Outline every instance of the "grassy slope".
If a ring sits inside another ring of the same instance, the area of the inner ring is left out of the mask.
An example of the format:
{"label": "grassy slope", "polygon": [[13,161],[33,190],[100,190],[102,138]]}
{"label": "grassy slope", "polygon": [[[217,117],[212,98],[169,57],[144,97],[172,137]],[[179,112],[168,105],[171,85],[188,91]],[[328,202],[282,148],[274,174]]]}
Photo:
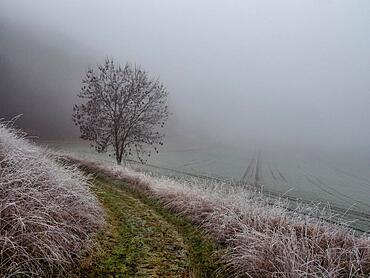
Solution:
{"label": "grassy slope", "polygon": [[94,190],[107,211],[109,226],[97,236],[98,245],[93,255],[84,260],[76,276],[83,277],[201,277],[223,276],[218,259],[214,257],[217,252],[217,248],[214,243],[186,220],[171,213],[155,201],[145,197],[135,191],[128,185],[122,182],[109,179],[100,176],[96,178]]}

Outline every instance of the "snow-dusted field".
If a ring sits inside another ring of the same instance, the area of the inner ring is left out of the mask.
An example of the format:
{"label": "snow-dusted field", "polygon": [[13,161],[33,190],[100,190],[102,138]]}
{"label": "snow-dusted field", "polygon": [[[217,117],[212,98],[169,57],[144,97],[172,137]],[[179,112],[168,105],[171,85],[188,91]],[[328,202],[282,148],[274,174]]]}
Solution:
{"label": "snow-dusted field", "polygon": [[341,221],[327,208],[323,209],[318,206],[295,202],[295,206],[291,206],[291,201],[285,198],[269,197],[262,193],[254,186],[244,186],[233,184],[228,180],[222,180],[200,176],[188,175],[178,172],[170,178],[164,174],[171,171],[153,167],[144,167],[131,163],[129,167],[119,166],[108,159],[87,154],[73,152],[62,155],[69,161],[83,166],[91,171],[102,173],[110,177],[127,182],[132,189],[158,201],[173,212],[186,217],[228,249],[222,258],[234,277],[368,277],[370,270],[370,241],[368,233],[360,235],[345,225],[334,224],[332,220]]}
{"label": "snow-dusted field", "polygon": [[[336,154],[266,149],[265,150],[228,148],[224,147],[194,147],[169,145],[148,161],[148,165],[144,166],[130,161],[132,166],[144,171],[149,171],[161,176],[179,177],[183,178],[197,176],[201,178],[213,178],[232,181],[239,184],[250,184],[262,189],[265,193],[273,196],[282,194],[291,199],[300,199],[305,202],[313,202],[328,205],[353,227],[365,231],[370,230],[370,172],[368,168],[370,158],[343,154]],[[62,150],[76,153],[101,160],[114,161],[107,155],[94,153],[92,149],[81,143],[49,142],[49,146]]]}

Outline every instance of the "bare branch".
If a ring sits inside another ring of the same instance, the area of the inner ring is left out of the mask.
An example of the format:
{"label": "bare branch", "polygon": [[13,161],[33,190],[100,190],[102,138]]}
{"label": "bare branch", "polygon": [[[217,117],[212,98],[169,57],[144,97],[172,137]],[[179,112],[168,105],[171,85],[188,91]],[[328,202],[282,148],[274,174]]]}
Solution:
{"label": "bare branch", "polygon": [[79,105],[75,105],[74,109],[73,120],[80,129],[82,139],[90,141],[98,152],[104,152],[113,146],[114,154],[119,165],[127,155],[133,154],[130,150],[135,149],[139,160],[144,161],[142,157],[150,154],[150,147],[157,151],[156,145],[161,143],[164,137],[159,131],[164,125],[168,117],[167,99],[168,93],[164,85],[157,79],[149,77],[148,73],[140,67],[127,64],[123,67],[119,65],[115,65],[113,59],[106,59],[103,65],[98,65],[96,70],[90,68],[86,73],[81,90],[78,95],[83,102]]}

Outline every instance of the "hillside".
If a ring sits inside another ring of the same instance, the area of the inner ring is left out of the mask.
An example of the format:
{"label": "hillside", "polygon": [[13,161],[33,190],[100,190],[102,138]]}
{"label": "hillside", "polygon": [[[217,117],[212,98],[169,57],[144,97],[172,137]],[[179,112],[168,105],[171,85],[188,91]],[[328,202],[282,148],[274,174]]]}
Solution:
{"label": "hillside", "polygon": [[[108,277],[154,276],[187,277],[293,277],[367,277],[370,273],[370,240],[368,234],[358,235],[344,224],[333,224],[324,220],[330,213],[313,206],[301,205],[294,211],[287,209],[287,198],[271,199],[251,187],[236,187],[221,181],[179,180],[163,177],[156,177],[124,167],[68,155],[58,156],[29,142],[22,134],[3,122],[0,126],[0,180],[1,208],[0,243],[3,251],[0,257],[0,274],[4,277],[18,276],[39,277]],[[86,174],[94,178],[89,181]]]}
{"label": "hillside", "polygon": [[20,132],[12,128],[8,124],[3,122],[0,126],[0,246],[0,277],[65,277],[72,265],[77,263],[78,259],[92,248],[92,236],[104,223],[104,213],[96,198],[90,191],[90,184],[85,176],[75,167],[66,165],[57,160],[48,150],[39,147],[26,140]]}
{"label": "hillside", "polygon": [[171,212],[183,217],[202,230],[220,245],[226,247],[227,252],[223,253],[221,259],[228,272],[228,277],[368,277],[370,273],[370,239],[368,234],[359,235],[344,224],[336,224],[325,221],[331,215],[329,207],[323,211],[313,204],[309,206],[302,204],[292,211],[287,206],[288,199],[271,199],[251,187],[234,187],[228,183],[209,181],[201,181],[197,179],[187,180],[154,177],[148,173],[142,173],[126,168],[88,159],[67,155],[67,159],[84,167],[91,171],[103,174],[111,178],[126,182],[130,188],[159,203]]}

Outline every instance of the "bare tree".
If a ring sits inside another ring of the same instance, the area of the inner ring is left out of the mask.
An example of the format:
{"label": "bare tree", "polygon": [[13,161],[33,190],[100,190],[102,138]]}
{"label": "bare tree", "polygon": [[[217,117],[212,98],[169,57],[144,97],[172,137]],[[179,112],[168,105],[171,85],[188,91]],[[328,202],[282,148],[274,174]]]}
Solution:
{"label": "bare tree", "polygon": [[157,152],[157,144],[163,145],[162,140],[164,135],[157,130],[163,126],[168,117],[167,99],[168,93],[163,84],[157,79],[149,77],[148,73],[140,67],[127,64],[123,67],[114,63],[113,59],[106,59],[103,65],[98,65],[96,70],[90,68],[87,72],[78,96],[81,100],[80,104],[74,106],[73,121],[80,129],[82,139],[90,141],[92,146],[99,152],[104,152],[113,147],[115,157],[119,165],[129,155],[136,154],[140,161],[144,162],[143,155],[150,156],[152,148]]}

